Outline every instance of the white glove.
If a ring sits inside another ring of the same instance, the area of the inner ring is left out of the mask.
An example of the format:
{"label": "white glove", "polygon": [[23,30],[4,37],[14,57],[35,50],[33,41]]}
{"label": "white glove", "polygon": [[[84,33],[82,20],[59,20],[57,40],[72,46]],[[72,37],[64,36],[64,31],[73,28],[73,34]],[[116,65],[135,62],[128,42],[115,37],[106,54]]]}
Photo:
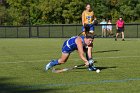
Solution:
{"label": "white glove", "polygon": [[88,62],[89,62],[89,66],[93,66],[94,60],[93,59],[89,59]]}

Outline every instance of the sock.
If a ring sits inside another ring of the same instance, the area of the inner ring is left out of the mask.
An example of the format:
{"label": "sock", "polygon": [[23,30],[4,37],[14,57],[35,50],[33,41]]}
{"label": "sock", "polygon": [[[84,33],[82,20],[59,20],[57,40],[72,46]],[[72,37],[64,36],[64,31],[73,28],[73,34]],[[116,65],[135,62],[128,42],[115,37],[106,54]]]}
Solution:
{"label": "sock", "polygon": [[55,60],[51,62],[51,66],[52,64],[54,66],[59,64],[58,61],[59,60]]}

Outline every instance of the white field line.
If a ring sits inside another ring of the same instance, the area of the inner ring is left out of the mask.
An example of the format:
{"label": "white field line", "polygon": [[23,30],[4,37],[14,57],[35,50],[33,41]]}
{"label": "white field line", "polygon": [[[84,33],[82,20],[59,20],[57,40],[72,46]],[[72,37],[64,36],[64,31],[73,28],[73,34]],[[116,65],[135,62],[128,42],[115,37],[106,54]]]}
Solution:
{"label": "white field line", "polygon": [[[6,56],[0,56],[0,58],[4,58],[8,57],[9,58],[15,56],[19,56],[17,55],[12,55],[14,56],[8,55],[4,55]],[[24,54],[25,55],[19,55],[22,56],[38,56],[38,55],[39,54],[34,55],[36,54],[32,55],[28,55]],[[48,56],[50,54],[42,54],[40,55],[39,56],[44,55],[43,56],[45,55]]]}
{"label": "white field line", "polygon": [[[39,62],[46,62],[47,63],[51,60],[31,60],[29,61],[16,61],[12,62],[14,61],[1,62],[0,63],[1,64],[15,63],[29,63],[36,62],[34,63]],[[93,59],[114,59],[127,58],[140,58],[140,56],[117,56],[115,57],[96,57]],[[80,59],[70,59],[68,60],[75,61],[80,61],[82,59],[78,58]]]}
{"label": "white field line", "polygon": [[[40,84],[29,86],[21,86],[13,85],[12,88],[20,88],[27,89],[25,88],[29,89],[32,88],[30,89],[35,88],[40,88],[53,87],[54,88],[55,87],[59,87],[57,86],[61,87],[66,86],[64,87],[69,86],[73,86],[86,85],[90,85],[101,84],[110,83],[108,84],[113,83],[118,83],[131,82],[129,81],[134,82],[139,82],[140,80],[140,78],[127,78],[125,79],[111,80],[106,80],[92,81],[88,82],[90,81],[81,82],[77,82],[69,83],[71,82],[67,83],[66,82],[64,83],[59,83],[45,84]],[[5,88],[9,87],[7,86],[8,87],[3,87]]]}
{"label": "white field line", "polygon": [[113,57],[98,57],[93,59],[113,59],[126,58],[140,58],[140,56],[117,56]]}

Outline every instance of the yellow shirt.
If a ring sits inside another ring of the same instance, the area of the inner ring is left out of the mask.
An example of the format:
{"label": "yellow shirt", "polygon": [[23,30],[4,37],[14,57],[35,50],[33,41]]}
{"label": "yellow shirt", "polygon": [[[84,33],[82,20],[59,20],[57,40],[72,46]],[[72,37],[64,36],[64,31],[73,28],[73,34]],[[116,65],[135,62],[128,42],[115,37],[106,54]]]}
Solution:
{"label": "yellow shirt", "polygon": [[91,12],[83,11],[82,16],[82,22],[86,24],[92,24],[92,23],[94,16],[94,12],[92,10]]}

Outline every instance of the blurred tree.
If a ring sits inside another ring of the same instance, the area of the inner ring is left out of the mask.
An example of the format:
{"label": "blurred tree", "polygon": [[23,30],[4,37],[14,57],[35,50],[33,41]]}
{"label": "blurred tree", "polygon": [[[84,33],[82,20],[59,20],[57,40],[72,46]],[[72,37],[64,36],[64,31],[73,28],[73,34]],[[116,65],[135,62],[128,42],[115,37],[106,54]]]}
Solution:
{"label": "blurred tree", "polygon": [[81,16],[84,9],[84,2],[83,4],[82,0],[70,0],[70,2],[65,5],[62,16],[64,17],[65,21],[65,23],[81,23]]}
{"label": "blurred tree", "polygon": [[7,0],[7,2],[9,5],[9,7],[7,9],[9,17],[10,15],[11,21],[9,21],[9,24],[12,25],[23,25],[27,24],[28,14],[29,14],[28,11],[29,13],[28,9],[27,4],[30,3],[25,0]]}
{"label": "blurred tree", "polygon": [[5,13],[5,6],[0,5],[0,25],[2,25],[4,21],[5,15],[6,11]]}
{"label": "blurred tree", "polygon": [[66,2],[67,4],[67,0],[40,0],[40,5],[39,3],[38,7],[40,11],[39,16],[38,14],[38,18],[40,15],[40,21],[45,24],[46,23],[65,23],[64,17],[62,15],[65,4]]}
{"label": "blurred tree", "polygon": [[76,23],[80,23],[81,25],[81,15],[83,11],[86,4],[86,3],[90,3],[95,14],[98,20],[100,20],[103,18],[110,18],[115,22],[121,14],[121,16],[123,16],[125,21],[128,22],[132,22],[138,20],[140,17],[140,0],[1,0],[5,2],[1,2],[0,5],[0,24],[11,25],[28,25],[29,23],[33,25],[42,24],[55,24],[53,23],[60,24],[70,23],[68,24]]}

